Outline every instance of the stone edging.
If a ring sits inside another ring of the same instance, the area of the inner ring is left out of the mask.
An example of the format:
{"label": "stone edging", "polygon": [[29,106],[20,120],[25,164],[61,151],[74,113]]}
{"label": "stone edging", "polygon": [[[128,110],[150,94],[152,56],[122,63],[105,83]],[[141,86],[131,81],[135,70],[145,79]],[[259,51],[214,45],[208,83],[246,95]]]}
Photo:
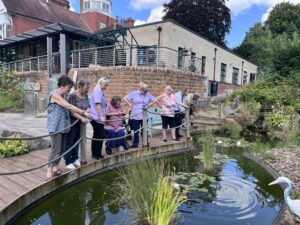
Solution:
{"label": "stone edging", "polygon": [[110,156],[101,160],[93,162],[89,164],[82,166],[75,170],[64,174],[48,182],[46,182],[36,187],[24,194],[0,211],[0,224],[6,224],[10,221],[19,213],[27,207],[32,204],[44,198],[51,193],[61,190],[65,186],[77,181],[79,179],[85,178],[90,175],[107,171],[124,165],[135,160],[172,154],[180,153],[189,149],[192,149],[192,139],[191,141],[183,142],[161,146],[132,150],[125,151],[125,152]]}

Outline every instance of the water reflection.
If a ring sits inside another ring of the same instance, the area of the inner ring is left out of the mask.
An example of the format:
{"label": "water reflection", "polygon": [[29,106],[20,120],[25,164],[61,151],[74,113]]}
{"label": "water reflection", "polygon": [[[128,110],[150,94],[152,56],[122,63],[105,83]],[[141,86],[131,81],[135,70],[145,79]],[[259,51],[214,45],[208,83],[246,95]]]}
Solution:
{"label": "water reflection", "polygon": [[[218,182],[215,188],[208,188],[210,192],[206,193],[195,191],[190,192],[188,201],[180,206],[181,217],[176,221],[180,224],[227,225],[243,225],[247,224],[260,225],[271,225],[280,209],[282,196],[282,193],[279,188],[269,188],[268,184],[272,179],[261,167],[249,160],[241,156],[240,151],[232,149],[228,150],[222,149],[232,160],[215,168],[216,169],[209,174],[215,176]],[[123,194],[113,186],[118,178],[117,172],[110,172],[86,180],[67,189],[58,193],[34,207],[27,212],[16,222],[10,224],[25,225],[93,225],[116,224],[126,224],[130,211],[125,205],[121,205],[119,201]],[[203,168],[200,160],[194,159],[195,152],[178,155],[170,158],[171,168],[176,166],[176,171],[189,172],[198,172],[203,173]]]}

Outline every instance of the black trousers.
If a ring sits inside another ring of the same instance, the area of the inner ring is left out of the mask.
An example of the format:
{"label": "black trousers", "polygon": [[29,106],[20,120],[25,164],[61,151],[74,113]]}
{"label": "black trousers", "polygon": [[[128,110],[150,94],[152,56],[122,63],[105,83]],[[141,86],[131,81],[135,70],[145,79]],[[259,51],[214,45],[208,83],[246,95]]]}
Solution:
{"label": "black trousers", "polygon": [[[107,136],[105,134],[104,124],[96,122],[97,121],[92,120],[91,123],[94,132],[93,133],[93,138],[99,139],[103,139]],[[102,149],[103,141],[96,141],[92,140],[91,147],[92,153],[92,157],[99,158],[101,155],[102,157]]]}
{"label": "black trousers", "polygon": [[175,111],[175,124],[177,128],[176,129],[176,138],[180,138],[179,136],[179,132],[181,127],[179,127],[178,126],[182,125],[182,122],[185,116],[185,114],[183,112],[179,113],[178,112],[180,111]]}

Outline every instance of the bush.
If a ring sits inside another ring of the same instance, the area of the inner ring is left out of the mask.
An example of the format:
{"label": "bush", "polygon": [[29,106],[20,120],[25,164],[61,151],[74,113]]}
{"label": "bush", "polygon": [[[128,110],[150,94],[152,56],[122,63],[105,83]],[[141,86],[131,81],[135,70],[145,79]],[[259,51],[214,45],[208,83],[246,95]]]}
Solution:
{"label": "bush", "polygon": [[[28,145],[26,141],[18,140],[9,140],[7,141],[1,141],[0,144],[0,158],[3,158],[10,157],[26,153],[28,152]],[[16,137],[20,137],[17,135],[13,135],[15,136],[9,136],[14,138]]]}

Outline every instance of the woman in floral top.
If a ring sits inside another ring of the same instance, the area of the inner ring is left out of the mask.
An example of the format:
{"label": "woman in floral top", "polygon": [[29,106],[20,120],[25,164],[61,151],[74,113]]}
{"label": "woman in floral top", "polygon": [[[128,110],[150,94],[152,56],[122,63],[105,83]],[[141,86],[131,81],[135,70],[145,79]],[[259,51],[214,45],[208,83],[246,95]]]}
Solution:
{"label": "woman in floral top", "polygon": [[[77,90],[69,95],[68,102],[71,104],[85,111],[89,111],[89,103],[88,94],[90,87],[90,82],[86,80],[81,80],[78,84],[78,90]],[[71,114],[71,123],[75,122],[79,118],[80,122],[74,125],[71,129],[66,138],[66,145],[65,149],[67,150],[69,149],[79,140],[80,136],[80,124],[83,123],[88,123],[88,119],[78,114],[72,113]],[[72,170],[81,165],[79,159],[78,161],[78,157],[79,145],[76,145],[69,153],[64,156],[65,163],[67,169]]]}

